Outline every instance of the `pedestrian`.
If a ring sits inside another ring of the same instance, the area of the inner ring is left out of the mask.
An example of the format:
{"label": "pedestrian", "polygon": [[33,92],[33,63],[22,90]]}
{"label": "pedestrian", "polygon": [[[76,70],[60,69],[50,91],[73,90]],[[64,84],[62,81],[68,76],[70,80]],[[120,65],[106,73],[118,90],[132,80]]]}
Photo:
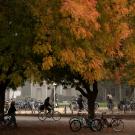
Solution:
{"label": "pedestrian", "polygon": [[15,102],[16,101],[12,101],[10,105],[10,107],[8,111],[8,115],[11,117],[9,122],[8,125],[14,124],[14,127],[17,127],[16,119],[15,115],[16,115],[15,111],[16,113]]}
{"label": "pedestrian", "polygon": [[77,100],[78,105],[79,109],[78,113],[79,112],[82,111],[84,108],[83,104],[83,100],[82,95],[79,95],[78,99]]}
{"label": "pedestrian", "polygon": [[113,99],[111,94],[108,94],[107,97],[107,106],[109,110],[113,111],[113,105],[114,107],[113,103]]}

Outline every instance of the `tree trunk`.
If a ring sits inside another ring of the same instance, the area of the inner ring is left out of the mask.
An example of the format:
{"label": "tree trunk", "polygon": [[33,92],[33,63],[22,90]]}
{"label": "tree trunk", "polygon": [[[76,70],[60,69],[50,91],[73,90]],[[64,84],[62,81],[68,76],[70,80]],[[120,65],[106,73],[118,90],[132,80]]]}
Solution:
{"label": "tree trunk", "polygon": [[86,81],[83,80],[82,82],[83,86],[83,89],[84,87],[86,91],[84,91],[81,87],[77,86],[76,89],[76,90],[80,91],[83,96],[87,98],[88,104],[88,115],[90,118],[94,118],[95,114],[95,101],[97,97],[98,91],[98,85],[96,80],[94,80],[93,85],[93,90],[90,90],[90,84]]}
{"label": "tree trunk", "polygon": [[[1,120],[3,120],[4,118],[5,91],[6,91],[6,88],[5,85],[2,85],[2,84],[0,85],[0,115],[3,116],[1,117],[2,119]],[[2,117],[3,117],[3,118]]]}
{"label": "tree trunk", "polygon": [[[95,103],[98,93],[98,85],[96,80],[94,80],[93,87],[93,91],[89,92],[88,95],[88,99],[87,97],[88,101],[88,114],[90,118],[94,118],[95,116]],[[87,89],[87,91],[88,91],[88,90]]]}
{"label": "tree trunk", "polygon": [[95,101],[88,98],[88,114],[89,118],[94,118],[95,114]]}

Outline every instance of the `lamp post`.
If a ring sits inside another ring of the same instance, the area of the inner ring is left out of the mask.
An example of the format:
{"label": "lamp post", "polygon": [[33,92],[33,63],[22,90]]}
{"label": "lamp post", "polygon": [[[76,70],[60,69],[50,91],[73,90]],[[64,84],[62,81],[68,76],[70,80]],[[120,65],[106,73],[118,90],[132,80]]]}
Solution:
{"label": "lamp post", "polygon": [[53,83],[54,88],[53,91],[54,96],[53,94],[54,98],[54,108],[55,106],[56,102],[55,104],[56,97],[55,99],[56,89],[55,90],[56,83]]}

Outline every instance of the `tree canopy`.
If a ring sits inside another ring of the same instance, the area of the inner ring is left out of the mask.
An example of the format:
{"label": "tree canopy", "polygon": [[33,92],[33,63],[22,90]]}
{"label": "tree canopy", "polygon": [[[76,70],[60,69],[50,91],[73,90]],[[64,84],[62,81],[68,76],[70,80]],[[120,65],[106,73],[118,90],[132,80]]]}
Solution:
{"label": "tree canopy", "polygon": [[[0,86],[1,90],[0,97],[1,102],[0,103],[0,112],[3,112],[4,108],[4,99],[5,89],[10,88],[15,88],[23,84],[27,80],[38,81],[38,82],[44,79],[61,83],[66,81],[69,83],[77,83],[76,89],[80,90],[83,95],[87,95],[89,103],[95,100],[98,92],[97,87],[97,80],[108,79],[115,79],[119,82],[124,79],[131,84],[135,84],[135,57],[134,53],[135,49],[135,0],[60,0],[5,0],[0,2]],[[89,85],[93,81],[93,90],[96,94],[91,91]],[[85,91],[77,85],[82,83],[86,91]]]}
{"label": "tree canopy", "polygon": [[[68,67],[72,74],[78,74],[85,80],[90,81],[95,79],[98,80],[111,78],[114,78],[120,81],[123,76],[130,72],[126,72],[128,68],[126,67],[133,67],[130,69],[134,70],[134,56],[133,52],[134,48],[134,16],[134,1],[122,0],[86,0],[84,3],[84,0],[41,0],[37,1],[35,0],[34,3],[31,3],[31,8],[34,14],[39,20],[37,27],[37,36],[35,41],[35,45],[33,49],[35,53],[42,55],[42,67],[45,71],[49,71],[51,68],[56,67],[63,68]],[[131,78],[134,79],[134,77]]]}
{"label": "tree canopy", "polygon": [[33,41],[35,36],[35,32],[34,29],[36,23],[36,19],[33,17],[31,12],[26,4],[23,0],[17,1],[18,0],[14,0],[10,1],[6,0],[4,1],[0,1],[0,85],[1,85],[5,83],[8,85],[6,87],[12,88],[14,89],[19,86],[24,84],[24,81],[29,78],[33,78],[31,77],[36,75],[33,74],[38,74],[34,56],[32,51]]}

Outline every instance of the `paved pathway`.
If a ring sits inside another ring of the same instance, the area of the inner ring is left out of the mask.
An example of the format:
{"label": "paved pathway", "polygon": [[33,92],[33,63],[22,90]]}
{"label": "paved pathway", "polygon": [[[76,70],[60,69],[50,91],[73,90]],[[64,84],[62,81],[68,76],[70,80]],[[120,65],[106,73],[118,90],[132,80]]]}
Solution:
{"label": "paved pathway", "polygon": [[17,116],[17,118],[18,128],[14,129],[4,129],[0,131],[0,135],[135,135],[135,120],[124,120],[125,126],[125,127],[124,131],[115,133],[111,128],[105,129],[103,131],[99,132],[92,132],[91,130],[87,129],[83,129],[80,131],[76,133],[75,133],[70,130],[68,120],[69,122],[69,118],[65,117],[63,117],[60,121],[56,122],[50,119],[43,122],[39,121],[37,117],[23,116]]}
{"label": "paved pathway", "polygon": [[103,131],[99,132],[92,132],[91,130],[87,129],[83,129],[80,131],[76,133],[72,132],[69,127],[69,123],[68,122],[69,118],[62,118],[60,121],[56,122],[52,121],[54,120],[47,120],[43,122],[39,121],[37,117],[24,117],[21,116],[17,117],[18,128],[16,129],[12,129],[4,130],[0,131],[0,135],[135,135],[135,120],[124,120],[125,126],[125,128],[123,132],[119,132],[117,133],[113,131],[113,130],[109,128],[110,129],[104,129]]}

